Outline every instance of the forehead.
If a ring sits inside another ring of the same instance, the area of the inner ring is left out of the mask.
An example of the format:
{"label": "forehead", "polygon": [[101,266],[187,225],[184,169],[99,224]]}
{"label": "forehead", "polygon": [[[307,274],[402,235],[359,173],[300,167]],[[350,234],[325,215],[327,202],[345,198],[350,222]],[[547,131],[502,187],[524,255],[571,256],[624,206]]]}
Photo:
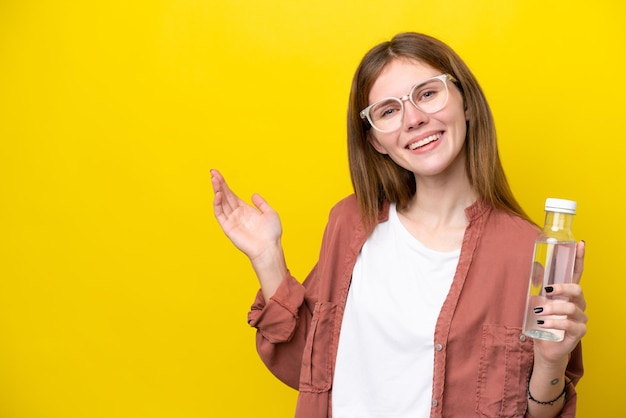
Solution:
{"label": "forehead", "polygon": [[431,66],[420,61],[406,58],[399,58],[392,61],[385,66],[375,81],[369,93],[368,98],[370,103],[386,97],[400,97],[408,93],[409,89],[419,81],[441,74],[441,71]]}

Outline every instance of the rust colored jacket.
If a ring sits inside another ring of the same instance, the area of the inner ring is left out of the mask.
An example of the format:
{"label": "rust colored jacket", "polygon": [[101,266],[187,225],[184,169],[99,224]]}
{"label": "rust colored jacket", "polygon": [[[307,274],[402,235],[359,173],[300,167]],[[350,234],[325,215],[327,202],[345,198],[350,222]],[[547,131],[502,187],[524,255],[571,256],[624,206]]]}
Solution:
{"label": "rust colored jacket", "polygon": [[[534,241],[539,231],[535,226],[520,218],[478,202],[465,209],[469,224],[466,229],[456,272],[450,290],[439,315],[434,333],[435,353],[431,417],[524,417],[527,409],[526,389],[533,363],[533,341],[521,333]],[[331,211],[324,235],[318,262],[302,284],[292,277],[286,277],[267,305],[259,291],[248,317],[250,325],[257,328],[257,349],[264,363],[280,380],[299,391],[296,418],[331,418],[332,383],[341,324],[352,273],[358,254],[368,235],[361,222],[356,200],[353,195],[338,203]],[[562,417],[575,417],[576,403],[575,385],[583,374],[581,345],[572,353],[566,374],[573,383],[568,386],[567,401],[562,413]],[[388,204],[381,211],[379,223],[388,220]]]}

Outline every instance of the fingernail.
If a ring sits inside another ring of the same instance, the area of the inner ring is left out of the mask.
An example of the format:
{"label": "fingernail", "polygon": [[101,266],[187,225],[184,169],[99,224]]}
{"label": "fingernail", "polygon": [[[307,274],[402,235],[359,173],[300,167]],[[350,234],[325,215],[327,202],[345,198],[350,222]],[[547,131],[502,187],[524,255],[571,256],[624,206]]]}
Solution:
{"label": "fingernail", "polygon": [[543,325],[544,324],[544,320],[537,320],[537,324],[539,325]]}
{"label": "fingernail", "polygon": [[544,289],[546,293],[550,293],[553,292],[554,288],[553,290],[553,286],[546,286]]}
{"label": "fingernail", "polygon": [[534,313],[539,313],[543,312],[543,308],[541,307],[537,307],[535,308],[534,309]]}

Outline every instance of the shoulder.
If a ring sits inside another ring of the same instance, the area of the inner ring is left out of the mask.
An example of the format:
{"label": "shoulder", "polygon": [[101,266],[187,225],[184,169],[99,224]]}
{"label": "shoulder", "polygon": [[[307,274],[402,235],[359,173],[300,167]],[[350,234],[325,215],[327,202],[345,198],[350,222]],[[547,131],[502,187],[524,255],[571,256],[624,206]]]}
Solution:
{"label": "shoulder", "polygon": [[365,240],[371,231],[366,231],[364,226],[360,208],[356,196],[353,193],[337,202],[331,209],[326,227],[325,234],[327,240],[343,242],[352,242],[359,243]]}
{"label": "shoulder", "polygon": [[491,210],[486,226],[486,235],[497,237],[507,241],[514,241],[523,246],[533,243],[540,230],[536,225],[516,215],[503,210],[495,208]]}
{"label": "shoulder", "polygon": [[[333,206],[330,212],[329,221],[339,221],[353,226],[358,225],[363,226],[363,220],[362,215],[357,198],[354,193],[342,199]],[[390,203],[385,201],[380,209],[377,223],[388,221]]]}
{"label": "shoulder", "polygon": [[512,228],[521,232],[525,231],[533,234],[539,231],[538,226],[515,214],[506,211],[501,209],[496,209],[494,208],[491,213],[491,222],[497,223],[502,226],[506,226]]}
{"label": "shoulder", "polygon": [[345,197],[336,203],[332,208],[330,212],[330,217],[342,217],[340,216],[359,214],[358,202],[355,195],[351,193],[351,195]]}
{"label": "shoulder", "polygon": [[338,201],[331,209],[329,215],[327,228],[332,230],[335,229],[354,229],[356,226],[361,224],[361,217],[358,202],[355,195],[353,194]]}

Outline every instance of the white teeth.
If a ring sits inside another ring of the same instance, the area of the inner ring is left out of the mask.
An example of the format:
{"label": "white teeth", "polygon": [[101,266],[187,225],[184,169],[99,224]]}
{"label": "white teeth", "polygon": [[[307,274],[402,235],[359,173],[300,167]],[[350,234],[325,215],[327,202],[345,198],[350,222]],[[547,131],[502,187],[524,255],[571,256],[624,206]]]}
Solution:
{"label": "white teeth", "polygon": [[409,144],[408,148],[411,150],[414,150],[425,145],[438,139],[441,137],[441,133],[437,133],[423,139],[419,141]]}

